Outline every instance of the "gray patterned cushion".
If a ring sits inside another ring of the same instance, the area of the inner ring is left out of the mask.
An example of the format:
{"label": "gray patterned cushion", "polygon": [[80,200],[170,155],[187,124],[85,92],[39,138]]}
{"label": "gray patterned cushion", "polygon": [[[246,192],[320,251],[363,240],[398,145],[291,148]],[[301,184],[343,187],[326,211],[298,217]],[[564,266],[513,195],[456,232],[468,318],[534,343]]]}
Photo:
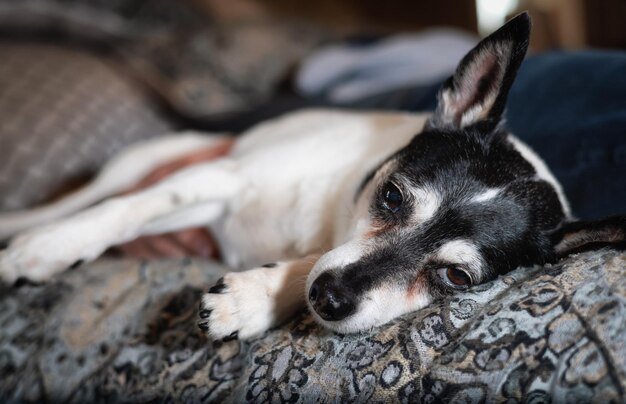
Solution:
{"label": "gray patterned cushion", "polygon": [[118,59],[119,64],[132,71],[137,78],[149,85],[181,115],[192,117],[219,117],[225,114],[250,109],[266,101],[289,70],[313,48],[331,37],[329,31],[305,22],[262,18],[223,23],[211,18],[206,9],[198,7],[198,1],[186,0],[0,0],[0,26],[6,30],[46,34],[51,31],[73,39],[86,40],[111,48]]}
{"label": "gray patterned cushion", "polygon": [[[296,61],[326,37],[325,31],[303,24],[262,20],[226,25],[216,24],[189,1],[150,0],[0,0],[0,159],[0,211],[20,209],[41,203],[67,181],[92,174],[116,152],[131,143],[169,131],[174,125],[172,114],[166,114],[158,105],[166,104],[176,112],[178,125],[181,117],[216,118],[257,106],[265,102],[281,79]],[[67,46],[15,41],[12,35],[2,39],[6,33],[41,37],[50,43],[49,32],[74,46]],[[91,48],[100,50],[99,55],[89,52]],[[150,98],[145,90],[151,88]]]}
{"label": "gray patterned cushion", "polygon": [[0,210],[14,210],[41,203],[68,180],[94,173],[118,151],[132,143],[171,131],[172,125],[161,113],[155,102],[148,97],[137,84],[110,65],[110,61],[86,52],[67,47],[25,42],[5,42],[0,43]]}
{"label": "gray patterned cushion", "polygon": [[450,297],[368,333],[340,336],[318,327],[306,313],[252,341],[209,342],[196,327],[197,305],[202,290],[222,276],[225,269],[210,263],[184,261],[149,263],[104,260],[64,274],[45,286],[0,291],[0,367],[0,401],[50,399],[73,402],[219,401],[290,402],[396,401],[407,402],[458,401],[563,402],[623,402],[626,398],[626,254],[604,250],[571,257],[556,265],[517,270],[494,281]]}

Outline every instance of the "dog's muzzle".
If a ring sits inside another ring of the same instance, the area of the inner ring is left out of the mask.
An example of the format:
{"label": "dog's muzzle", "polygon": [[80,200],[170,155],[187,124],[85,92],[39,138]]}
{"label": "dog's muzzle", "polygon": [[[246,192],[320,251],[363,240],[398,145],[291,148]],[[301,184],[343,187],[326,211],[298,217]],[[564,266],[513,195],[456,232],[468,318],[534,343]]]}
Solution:
{"label": "dog's muzzle", "polygon": [[350,292],[340,287],[337,278],[329,272],[324,272],[311,284],[308,297],[311,305],[317,313],[323,320],[330,321],[338,321],[344,319],[354,312],[356,308],[356,299]]}

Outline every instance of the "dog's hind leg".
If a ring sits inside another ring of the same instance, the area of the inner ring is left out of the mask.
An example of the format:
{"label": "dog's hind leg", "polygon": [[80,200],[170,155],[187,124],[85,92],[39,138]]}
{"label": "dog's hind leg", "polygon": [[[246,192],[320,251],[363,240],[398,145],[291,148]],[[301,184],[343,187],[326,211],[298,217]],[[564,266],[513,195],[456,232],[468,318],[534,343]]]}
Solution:
{"label": "dog's hind leg", "polygon": [[20,232],[36,226],[46,224],[92,205],[106,198],[126,190],[138,182],[156,168],[166,163],[201,149],[216,147],[227,142],[229,138],[222,135],[210,135],[192,132],[185,132],[152,139],[129,146],[106,164],[95,179],[79,190],[55,202],[31,209],[13,212],[0,213],[0,240],[8,238]]}
{"label": "dog's hind leg", "polygon": [[228,273],[203,296],[200,307],[198,326],[207,332],[212,339],[234,337],[247,338],[258,335],[288,319],[299,310],[305,307],[305,282],[308,274],[319,258],[319,255],[315,254],[295,261],[279,262],[242,272]]}
{"label": "dog's hind leg", "polygon": [[61,221],[29,231],[16,237],[5,251],[0,251],[0,278],[11,283],[20,276],[37,281],[45,280],[76,262],[93,260],[110,246],[129,241],[143,234],[176,230],[181,225],[172,220],[177,212],[195,210],[195,214],[185,222],[185,226],[202,226],[217,218],[230,199],[244,188],[244,181],[237,173],[231,160],[223,159],[186,168],[152,187],[138,193],[111,199]]}

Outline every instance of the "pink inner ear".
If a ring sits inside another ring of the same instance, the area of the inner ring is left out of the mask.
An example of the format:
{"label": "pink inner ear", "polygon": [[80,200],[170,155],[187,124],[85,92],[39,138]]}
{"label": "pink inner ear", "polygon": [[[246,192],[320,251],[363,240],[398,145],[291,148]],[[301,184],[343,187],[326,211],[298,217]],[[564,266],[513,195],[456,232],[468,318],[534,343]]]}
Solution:
{"label": "pink inner ear", "polygon": [[452,119],[456,126],[460,126],[463,115],[471,109],[475,108],[482,105],[476,112],[476,118],[482,118],[486,117],[497,95],[498,87],[501,83],[504,70],[501,64],[499,55],[503,53],[501,50],[494,47],[490,47],[481,51],[466,67],[455,80],[455,88],[454,92],[446,97],[446,111]]}

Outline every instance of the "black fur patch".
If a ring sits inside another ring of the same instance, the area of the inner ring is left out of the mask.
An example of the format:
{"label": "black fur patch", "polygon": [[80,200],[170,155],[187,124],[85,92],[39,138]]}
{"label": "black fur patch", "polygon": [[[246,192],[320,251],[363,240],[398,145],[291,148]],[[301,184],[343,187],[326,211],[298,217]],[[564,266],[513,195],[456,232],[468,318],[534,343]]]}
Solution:
{"label": "black fur patch", "polygon": [[564,257],[570,254],[582,252],[605,247],[623,250],[626,249],[626,216],[613,216],[607,218],[595,221],[581,221],[568,223],[558,229],[552,236],[552,242],[555,246],[555,252],[559,258]]}
{"label": "black fur patch", "polygon": [[[408,225],[418,202],[405,201],[399,212],[391,213],[383,207],[376,192],[370,207],[371,216],[390,225],[389,229],[376,237],[373,248],[357,262],[341,269],[342,284],[358,295],[385,282],[399,282],[408,284],[415,278],[420,266],[429,266],[428,257],[446,242],[460,239],[472,242],[486,262],[480,277],[484,281],[522,265],[530,265],[553,260],[551,233],[563,220],[564,214],[556,192],[552,185],[536,178],[534,167],[524,159],[507,138],[506,133],[478,133],[476,126],[460,133],[433,131],[422,133],[394,157],[398,160],[397,170],[390,175],[416,188],[428,188],[439,196],[441,203],[434,217],[423,223]],[[499,189],[498,196],[483,202],[473,202],[472,198],[491,188]],[[431,279],[432,295],[439,295],[446,288]]]}

